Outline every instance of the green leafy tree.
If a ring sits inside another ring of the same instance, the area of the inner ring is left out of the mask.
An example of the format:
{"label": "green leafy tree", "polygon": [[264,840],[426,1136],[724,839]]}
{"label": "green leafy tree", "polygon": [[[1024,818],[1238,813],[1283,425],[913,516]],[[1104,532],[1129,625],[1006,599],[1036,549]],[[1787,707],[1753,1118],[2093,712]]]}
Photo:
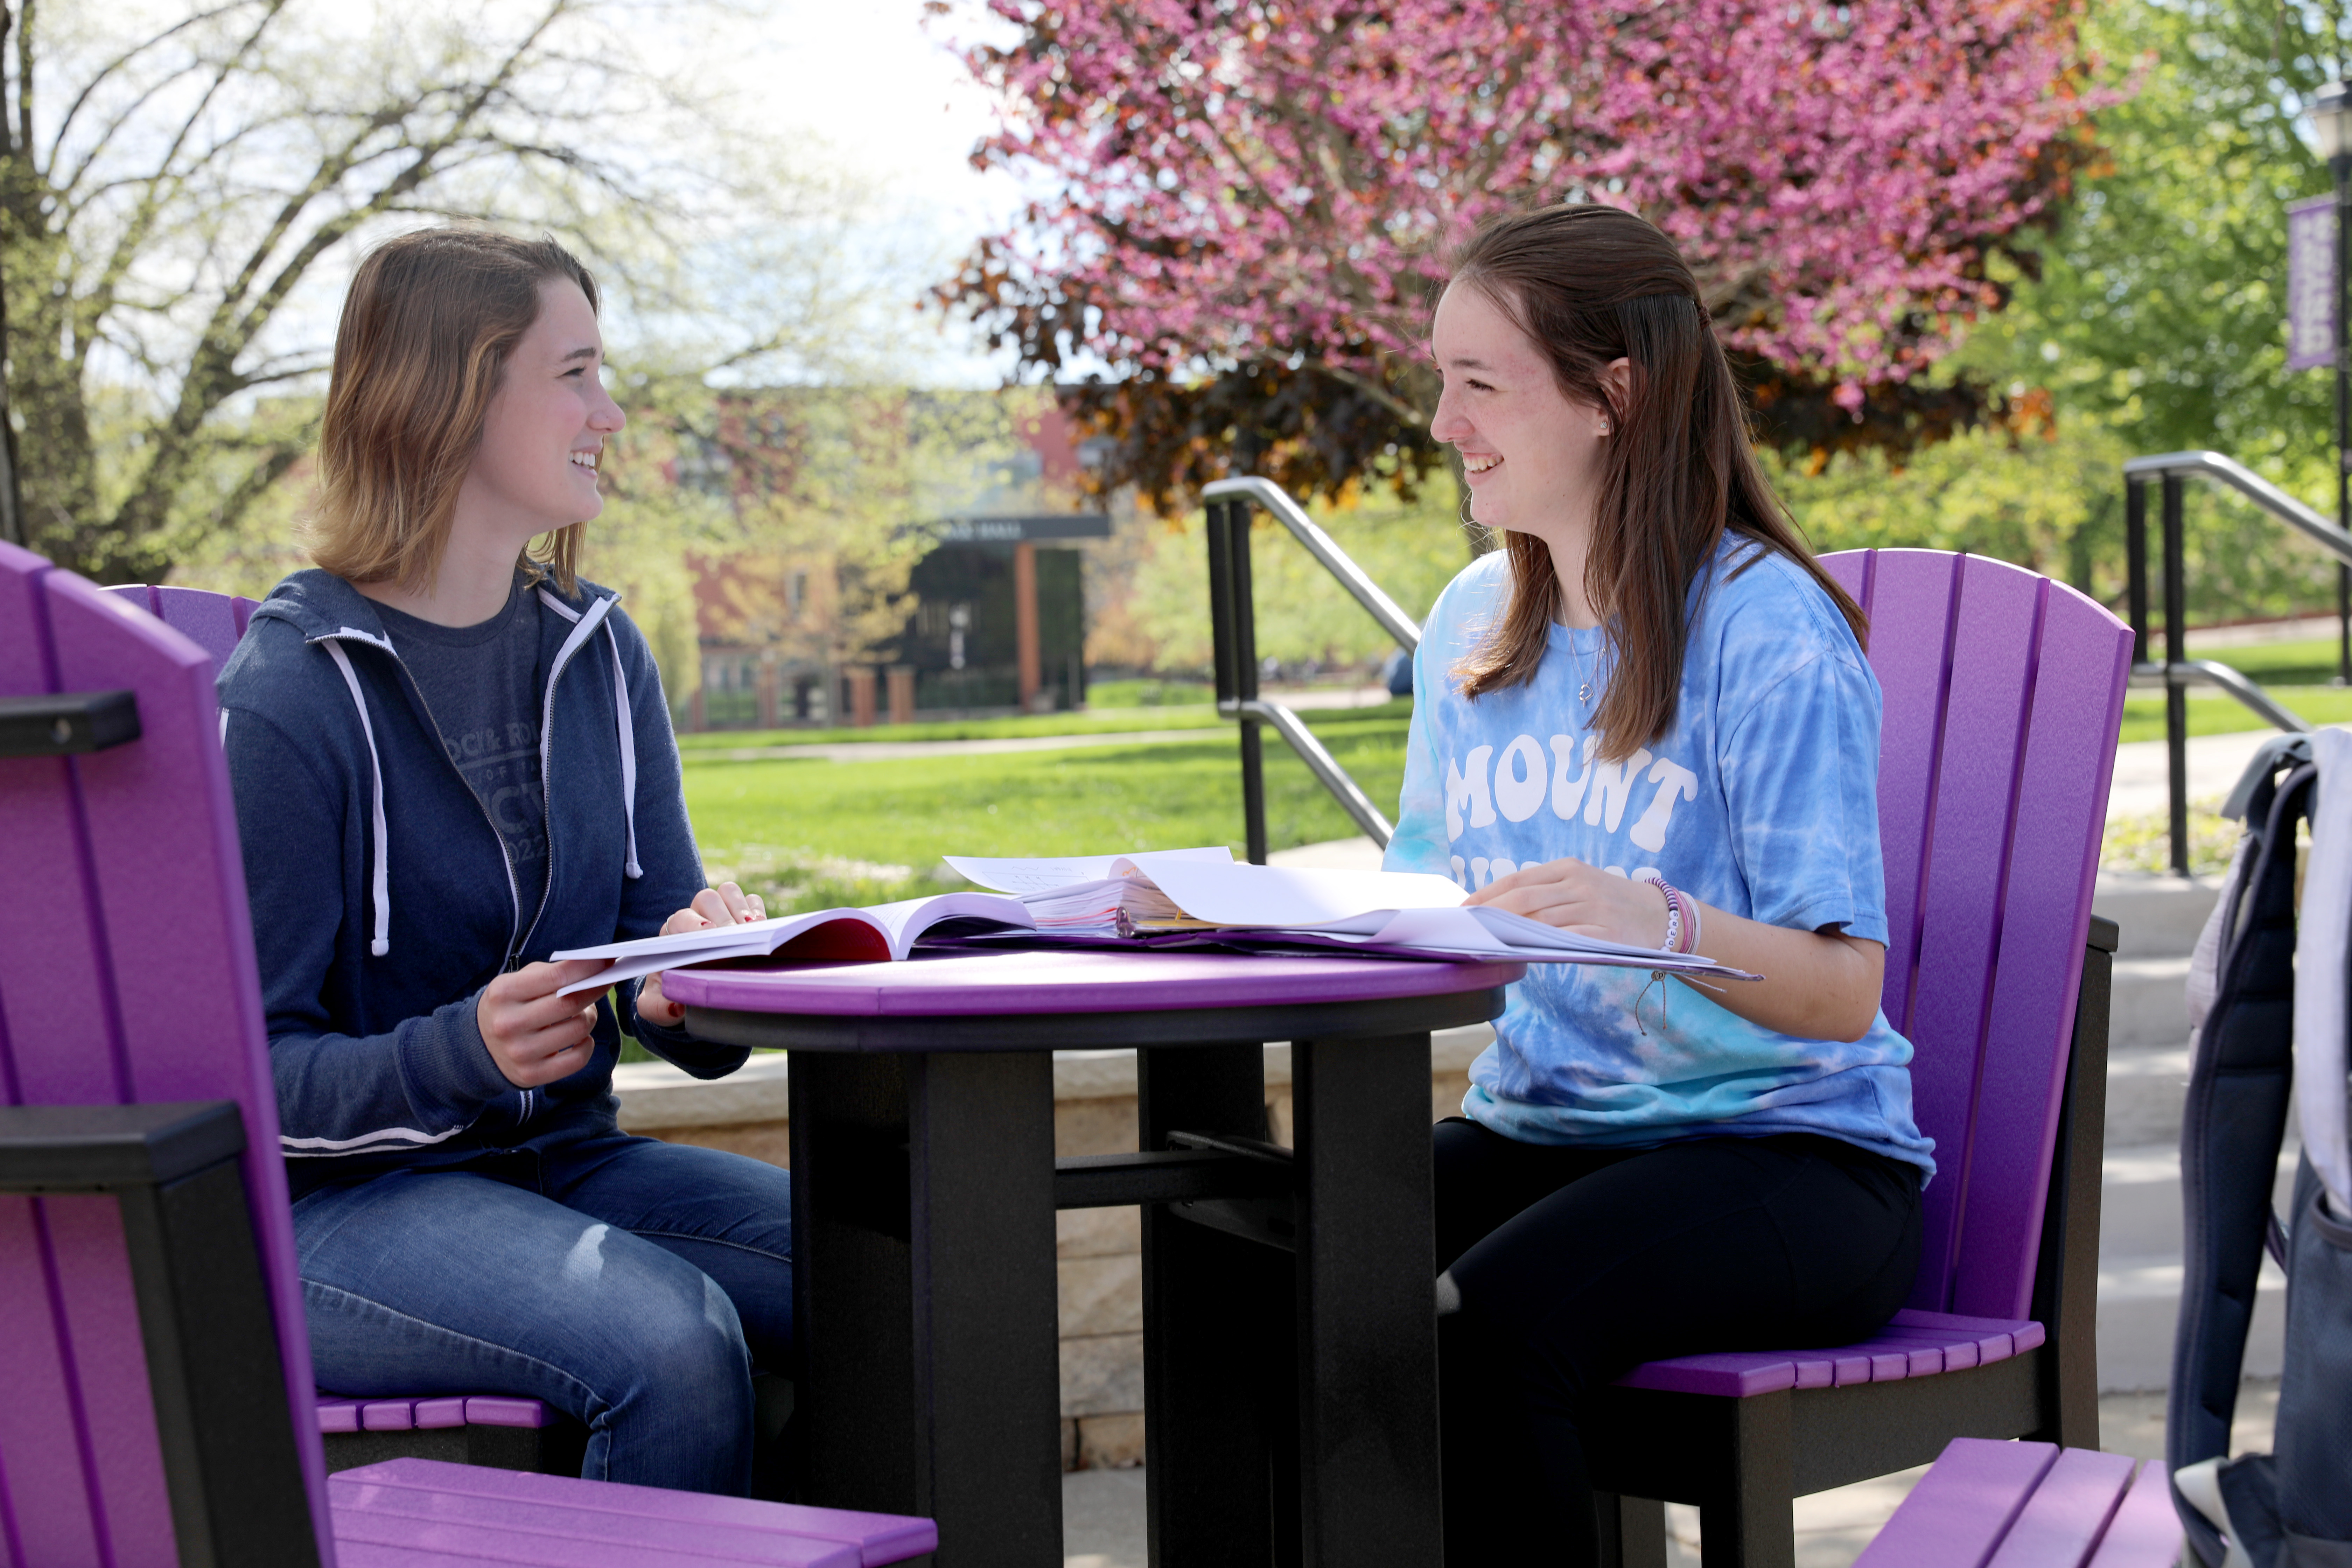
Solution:
{"label": "green leafy tree", "polygon": [[2085,31],[2115,68],[2141,72],[2140,90],[2099,116],[2097,132],[2107,159],[2039,255],[2040,279],[2019,286],[2009,310],[1980,326],[1963,360],[2016,383],[2047,387],[2061,417],[2094,415],[2136,452],[2215,447],[2279,479],[2308,485],[2331,468],[2332,384],[2326,374],[2284,369],[2285,205],[2329,189],[2329,174],[2305,139],[2304,114],[2315,90],[2342,68],[2347,19],[2337,12],[2245,0],[2189,5],[2126,0],[2090,14]]}
{"label": "green leafy tree", "polygon": [[815,343],[844,305],[796,268],[811,212],[839,213],[838,191],[814,185],[766,141],[727,127],[707,87],[643,68],[642,30],[698,18],[719,47],[735,9],[681,0],[550,0],[487,8],[442,0],[354,8],[325,0],[218,0],[181,10],[88,0],[0,0],[0,295],[5,305],[6,396],[25,543],[100,580],[159,579],[207,534],[235,528],[310,450],[315,428],[293,413],[323,371],[340,289],[360,245],[401,227],[469,216],[554,232],[584,250],[617,300],[672,332],[687,320],[709,341],[704,366],[757,360]]}

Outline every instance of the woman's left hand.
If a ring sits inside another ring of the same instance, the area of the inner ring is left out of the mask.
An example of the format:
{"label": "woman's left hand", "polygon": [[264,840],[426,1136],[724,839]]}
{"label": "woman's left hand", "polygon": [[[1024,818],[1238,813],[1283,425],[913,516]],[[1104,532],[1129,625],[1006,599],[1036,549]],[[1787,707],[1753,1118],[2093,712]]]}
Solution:
{"label": "woman's left hand", "polygon": [[1474,891],[1465,901],[1468,905],[1492,905],[1547,924],[1597,938],[1635,946],[1655,948],[1664,942],[1668,924],[1666,898],[1654,883],[1633,881],[1570,858],[1521,868]]}
{"label": "woman's left hand", "polygon": [[[666,921],[659,934],[671,935],[718,926],[752,921],[766,918],[763,901],[757,894],[745,894],[736,883],[728,881],[697,894],[689,907],[677,911]],[[675,1028],[684,1017],[684,1005],[672,1003],[663,994],[660,972],[644,977],[635,1005],[638,1015],[659,1026]]]}

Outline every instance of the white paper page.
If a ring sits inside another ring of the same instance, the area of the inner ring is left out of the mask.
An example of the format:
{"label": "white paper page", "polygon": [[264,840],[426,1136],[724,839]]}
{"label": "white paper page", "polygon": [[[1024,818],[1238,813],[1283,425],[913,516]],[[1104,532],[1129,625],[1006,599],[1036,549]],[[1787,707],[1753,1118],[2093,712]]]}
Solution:
{"label": "white paper page", "polygon": [[[684,963],[762,956],[772,951],[774,938],[764,936],[731,946],[692,950],[682,957],[675,953],[633,952],[616,960],[604,970],[589,978],[561,988],[558,994],[567,995],[604,988],[661,970],[675,968]],[[719,929],[740,931],[741,927]]]}
{"label": "white paper page", "polygon": [[779,942],[824,920],[839,917],[849,911],[835,910],[772,917],[759,921],[709,927],[672,934],[625,941],[553,952],[550,958],[557,963],[574,959],[630,957],[642,952],[669,954],[694,952],[705,946],[731,945],[756,938],[772,938]]}
{"label": "white paper page", "polygon": [[966,879],[999,892],[1020,894],[1051,890],[1074,884],[1102,880],[1118,874],[1115,868],[1125,861],[1147,871],[1162,861],[1232,864],[1231,850],[1223,845],[1166,851],[1138,851],[1124,855],[1030,858],[982,858],[945,855],[944,861]]}
{"label": "white paper page", "polygon": [[1149,875],[1191,918],[1216,924],[1240,926],[1313,927],[1334,921],[1350,921],[1371,911],[1455,908],[1468,896],[1448,878],[1430,874],[1173,862],[1149,867]]}
{"label": "white paper page", "polygon": [[915,941],[932,925],[943,921],[972,916],[1001,921],[1010,926],[1034,930],[1034,922],[1026,908],[1015,900],[991,893],[956,892],[866,907],[864,912],[883,925],[894,958],[903,959]]}

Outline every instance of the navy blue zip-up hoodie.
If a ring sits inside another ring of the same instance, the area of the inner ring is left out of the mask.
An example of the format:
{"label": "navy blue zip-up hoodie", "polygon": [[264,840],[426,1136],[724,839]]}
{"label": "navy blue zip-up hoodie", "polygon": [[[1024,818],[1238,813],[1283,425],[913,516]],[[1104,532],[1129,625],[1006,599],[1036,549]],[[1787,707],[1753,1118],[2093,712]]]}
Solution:
{"label": "navy blue zip-up hoodie", "polygon": [[541,745],[548,845],[547,895],[532,920],[533,888],[517,888],[500,835],[447,754],[428,709],[367,598],[332,574],[310,569],[285,579],[258,609],[219,679],[224,743],[236,797],[282,1131],[293,1194],[404,1167],[445,1168],[613,1130],[621,1005],[640,1039],[698,1079],[732,1072],[749,1053],[635,1025],[633,983],[600,999],[592,1059],[573,1075],[530,1090],[514,1089],[496,1067],[476,1024],[478,994],[497,974],[567,949],[654,934],[705,885],[682,798],[680,766],[656,667],[643,638],[609,591],[583,583],[570,600],[541,583],[542,699]]}

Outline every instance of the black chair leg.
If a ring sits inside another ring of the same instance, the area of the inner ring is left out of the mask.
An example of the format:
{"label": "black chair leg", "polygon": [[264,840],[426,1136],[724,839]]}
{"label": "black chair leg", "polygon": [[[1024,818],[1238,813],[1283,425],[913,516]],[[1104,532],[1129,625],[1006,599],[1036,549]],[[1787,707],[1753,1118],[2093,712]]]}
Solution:
{"label": "black chair leg", "polygon": [[1666,1531],[1664,1502],[1600,1491],[1594,1495],[1600,1536],[1601,1568],[1666,1568]]}
{"label": "black chair leg", "polygon": [[1790,1395],[1784,1392],[1729,1401],[1733,1455],[1728,1489],[1701,1502],[1701,1552],[1704,1568],[1794,1568],[1793,1512],[1794,1482]]}

